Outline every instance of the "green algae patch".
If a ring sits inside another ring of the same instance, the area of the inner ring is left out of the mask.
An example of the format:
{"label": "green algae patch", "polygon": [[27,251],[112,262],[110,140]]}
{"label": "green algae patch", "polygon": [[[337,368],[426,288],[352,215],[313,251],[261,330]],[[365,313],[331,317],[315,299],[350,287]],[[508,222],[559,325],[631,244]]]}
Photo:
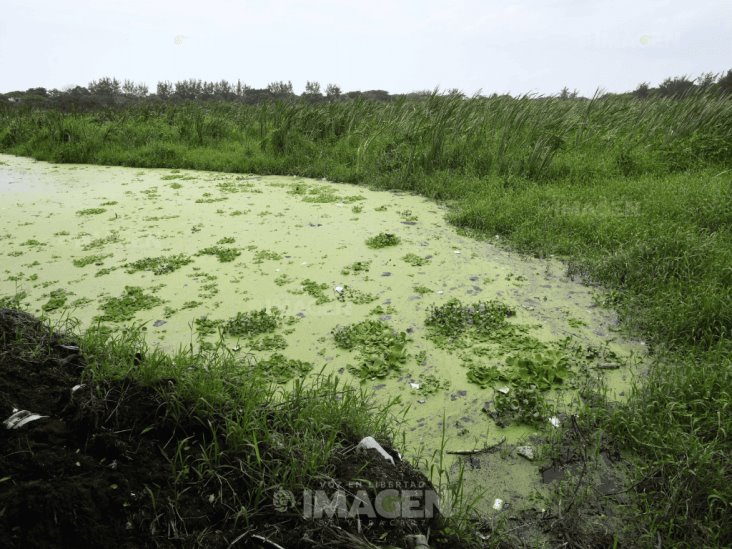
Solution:
{"label": "green algae patch", "polygon": [[147,271],[151,272],[155,275],[160,275],[174,272],[184,266],[194,262],[191,258],[183,254],[176,254],[176,255],[152,257],[145,258],[129,263],[125,264],[126,272],[130,274],[141,271]]}
{"label": "green algae patch", "polygon": [[401,240],[397,235],[390,233],[380,233],[366,240],[366,245],[370,248],[377,249],[395,246],[399,244]]}
{"label": "green algae patch", "polygon": [[103,300],[100,307],[102,314],[97,317],[98,321],[119,322],[132,320],[137,312],[151,309],[162,303],[162,300],[154,295],[145,293],[144,288],[133,286],[125,286],[123,294],[119,297],[109,297]]}
{"label": "green algae patch", "polygon": [[[305,293],[316,299],[316,305],[320,305],[331,302],[333,300],[325,293],[329,289],[329,285],[325,283],[318,283],[310,279],[306,279],[301,282],[302,291],[299,293]],[[291,294],[296,292],[290,290]]]}

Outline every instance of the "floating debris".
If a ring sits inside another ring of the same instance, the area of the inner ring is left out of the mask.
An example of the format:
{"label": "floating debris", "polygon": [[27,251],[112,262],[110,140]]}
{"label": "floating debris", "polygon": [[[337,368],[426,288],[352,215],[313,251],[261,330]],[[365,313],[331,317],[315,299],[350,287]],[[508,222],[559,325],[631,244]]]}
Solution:
{"label": "floating debris", "polygon": [[375,449],[384,459],[388,461],[394,466],[394,461],[391,455],[389,455],[379,443],[371,436],[367,436],[360,441],[357,448],[364,449]]}
{"label": "floating debris", "polygon": [[497,511],[503,510],[502,509],[504,505],[504,501],[500,498],[496,498],[494,501],[492,508]]}
{"label": "floating debris", "polygon": [[410,382],[410,385],[412,389],[418,390],[420,388],[420,384],[418,383]]}
{"label": "floating debris", "polygon": [[533,447],[529,446],[520,446],[516,448],[516,453],[520,456],[525,458],[530,461],[533,461],[535,456]]}
{"label": "floating debris", "polygon": [[35,414],[27,410],[14,410],[13,414],[2,423],[8,429],[18,429],[31,422],[48,417],[43,415]]}
{"label": "floating debris", "polygon": [[561,424],[561,422],[559,418],[555,416],[553,416],[549,418],[549,421],[552,426],[556,428],[559,428]]}

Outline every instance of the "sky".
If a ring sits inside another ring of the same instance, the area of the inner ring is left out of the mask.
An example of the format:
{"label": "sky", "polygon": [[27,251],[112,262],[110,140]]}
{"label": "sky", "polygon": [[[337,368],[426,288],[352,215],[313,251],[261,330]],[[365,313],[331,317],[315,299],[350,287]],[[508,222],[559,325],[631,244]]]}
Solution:
{"label": "sky", "polygon": [[456,88],[466,93],[555,94],[565,86],[587,96],[599,89],[612,92],[632,90],[644,80],[655,86],[667,77],[732,70],[732,0],[453,0],[449,1],[425,0],[236,0],[3,0],[0,9],[0,93],[36,87],[63,89],[107,76],[147,83],[154,92],[156,81],[188,79],[240,81],[258,89],[273,81],[292,81],[296,93],[301,93],[307,80],[338,84],[343,91],[381,89],[394,93]]}

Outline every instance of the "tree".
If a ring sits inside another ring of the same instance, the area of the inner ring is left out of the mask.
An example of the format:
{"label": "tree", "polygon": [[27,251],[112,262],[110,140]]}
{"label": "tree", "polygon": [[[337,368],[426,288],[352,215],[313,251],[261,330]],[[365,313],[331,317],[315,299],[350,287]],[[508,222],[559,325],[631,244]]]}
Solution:
{"label": "tree", "polygon": [[283,80],[269,83],[267,88],[270,93],[276,96],[290,96],[294,94],[292,84],[289,80],[286,84]]}
{"label": "tree", "polygon": [[128,96],[141,98],[147,96],[149,91],[147,85],[143,83],[136,84],[130,80],[125,80],[122,85],[121,88],[123,94]]}
{"label": "tree", "polygon": [[725,95],[732,96],[732,70],[728,70],[726,74],[720,77],[717,83],[719,87],[720,92]]}
{"label": "tree", "polygon": [[102,96],[115,96],[120,94],[121,88],[120,82],[115,78],[104,77],[89,83],[88,88],[89,92],[93,95]]}
{"label": "tree", "polygon": [[643,82],[638,85],[636,89],[632,92],[634,96],[640,99],[647,99],[650,95],[650,86],[648,82]]}
{"label": "tree", "polygon": [[341,95],[341,89],[337,84],[329,83],[326,87],[326,97],[330,99],[338,99]]}
{"label": "tree", "polygon": [[161,98],[166,99],[172,96],[173,92],[173,84],[169,81],[162,81],[157,83],[156,94]]}
{"label": "tree", "polygon": [[684,76],[679,77],[667,78],[660,84],[658,90],[660,95],[663,97],[679,99],[685,96],[694,90],[695,86],[693,81]]}
{"label": "tree", "polygon": [[305,87],[304,94],[312,96],[321,96],[321,86],[319,82],[315,81],[307,81]]}

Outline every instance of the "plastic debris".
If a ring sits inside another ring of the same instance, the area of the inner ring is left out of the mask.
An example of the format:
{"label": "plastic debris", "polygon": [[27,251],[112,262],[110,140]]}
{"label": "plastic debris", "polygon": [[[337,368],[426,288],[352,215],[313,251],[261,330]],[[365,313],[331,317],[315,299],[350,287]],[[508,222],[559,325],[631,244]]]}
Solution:
{"label": "plastic debris", "polygon": [[424,399],[419,399],[417,402],[420,404],[425,404],[426,402],[426,400]]}
{"label": "plastic debris", "polygon": [[530,461],[533,461],[534,457],[534,451],[533,447],[529,446],[520,446],[515,449],[518,455],[525,458]]}
{"label": "plastic debris", "polygon": [[340,294],[341,293],[344,291],[344,287],[342,286],[337,286],[334,288],[336,292]]}
{"label": "plastic debris", "polygon": [[375,449],[384,459],[388,461],[394,466],[394,460],[374,438],[369,436],[362,439],[358,444],[357,448],[368,449]]}
{"label": "plastic debris", "polygon": [[87,385],[83,384],[78,384],[71,388],[71,393],[73,394],[77,391],[85,387]]}
{"label": "plastic debris", "polygon": [[499,392],[505,395],[506,395],[510,392],[510,388],[506,386],[502,387],[495,389]]}
{"label": "plastic debris", "polygon": [[420,384],[418,383],[410,382],[410,385],[412,389],[418,390],[420,388]]}
{"label": "plastic debris", "polygon": [[80,349],[78,346],[74,345],[59,345],[58,347],[65,350],[70,351],[79,351]]}
{"label": "plastic debris", "polygon": [[460,254],[462,252],[459,250],[454,250],[455,255],[456,254]]}
{"label": "plastic debris", "polygon": [[40,419],[48,417],[43,415],[35,414],[27,410],[15,410],[13,414],[2,423],[8,429],[18,429],[31,422]]}
{"label": "plastic debris", "polygon": [[561,424],[561,422],[559,418],[555,416],[553,416],[549,418],[549,421],[552,426],[556,428],[559,428]]}
{"label": "plastic debris", "polygon": [[494,501],[493,506],[492,506],[494,510],[499,511],[503,508],[504,504],[503,500],[497,497]]}

